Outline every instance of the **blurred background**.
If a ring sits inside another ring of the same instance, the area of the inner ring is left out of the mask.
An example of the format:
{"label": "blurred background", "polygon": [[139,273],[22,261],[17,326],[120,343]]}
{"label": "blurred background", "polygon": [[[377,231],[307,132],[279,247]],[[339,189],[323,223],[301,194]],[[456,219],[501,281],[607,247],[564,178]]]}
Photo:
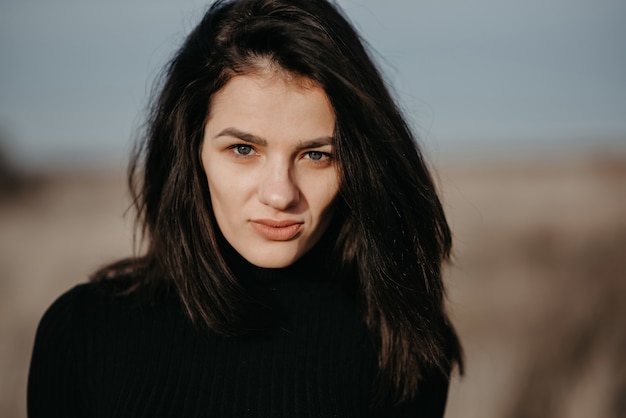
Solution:
{"label": "blurred background", "polygon": [[[626,3],[620,0],[414,1],[342,0],[338,2],[369,44],[435,169],[455,238],[454,261],[446,270],[449,309],[466,348],[467,371],[464,377],[454,377],[446,417],[626,417],[626,201]],[[132,252],[132,216],[124,176],[129,150],[140,129],[154,79],[207,7],[204,1],[169,2],[156,1],[0,0],[0,417],[25,417],[25,392],[28,364],[37,322],[53,300],[99,266]]]}

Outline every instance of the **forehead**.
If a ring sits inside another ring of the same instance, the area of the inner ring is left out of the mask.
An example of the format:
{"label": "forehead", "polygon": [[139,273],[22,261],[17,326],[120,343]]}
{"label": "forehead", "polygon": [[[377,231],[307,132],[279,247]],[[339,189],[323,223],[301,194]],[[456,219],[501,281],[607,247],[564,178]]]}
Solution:
{"label": "forehead", "polygon": [[[283,69],[273,64],[267,63],[248,72],[237,74],[232,74],[222,88],[215,92],[210,99],[210,105],[214,104],[220,97],[238,94],[246,94],[255,93],[259,90],[269,90],[269,89],[303,93],[310,91],[316,91],[323,94],[328,102],[330,103],[326,94],[322,87],[314,80],[308,77],[296,74]],[[244,91],[249,88],[248,92]]]}
{"label": "forehead", "polygon": [[323,89],[310,79],[293,76],[287,77],[282,73],[271,73],[238,75],[231,78],[224,87],[213,95],[207,117],[207,131],[212,131],[230,128],[269,138],[281,138],[302,139],[334,135],[335,117],[329,100]]}

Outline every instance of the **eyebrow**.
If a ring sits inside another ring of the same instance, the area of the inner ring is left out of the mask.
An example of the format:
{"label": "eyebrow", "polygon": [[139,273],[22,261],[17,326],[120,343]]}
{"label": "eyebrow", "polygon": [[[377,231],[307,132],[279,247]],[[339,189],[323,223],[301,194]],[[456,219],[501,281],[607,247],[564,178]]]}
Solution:
{"label": "eyebrow", "polygon": [[261,146],[266,146],[268,141],[258,136],[238,130],[238,129],[230,127],[223,130],[216,135],[215,135],[213,139],[216,139],[223,136],[228,136],[236,138],[246,142]]}
{"label": "eyebrow", "polygon": [[[213,139],[224,136],[228,136],[236,138],[246,142],[261,146],[267,146],[267,140],[254,134],[248,133],[232,127],[230,127],[223,130],[213,137]],[[327,137],[323,137],[307,140],[299,141],[297,145],[297,149],[304,149],[321,147],[333,144],[333,137],[329,136]]]}

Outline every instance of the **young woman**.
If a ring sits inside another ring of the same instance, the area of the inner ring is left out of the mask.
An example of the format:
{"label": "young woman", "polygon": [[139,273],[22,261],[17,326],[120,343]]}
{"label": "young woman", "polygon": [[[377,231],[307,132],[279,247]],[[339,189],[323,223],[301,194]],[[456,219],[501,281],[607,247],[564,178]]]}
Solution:
{"label": "young woman", "polygon": [[450,256],[451,236],[434,184],[409,129],[354,29],[333,5],[325,0],[233,0],[214,3],[166,69],[160,92],[154,101],[145,137],[132,163],[130,175],[139,221],[148,244],[145,254],[104,267],[89,283],[75,287],[52,304],[39,325],[30,371],[28,401],[29,417],[359,417],[374,416],[441,417],[444,411],[451,369],[461,362],[461,347],[443,309],[442,263]]}

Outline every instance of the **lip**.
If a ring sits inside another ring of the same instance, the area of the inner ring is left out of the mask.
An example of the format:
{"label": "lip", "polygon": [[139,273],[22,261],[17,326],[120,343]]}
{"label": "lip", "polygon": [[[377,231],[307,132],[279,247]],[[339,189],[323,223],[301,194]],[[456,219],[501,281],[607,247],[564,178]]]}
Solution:
{"label": "lip", "polygon": [[303,223],[299,221],[289,220],[256,219],[250,220],[250,222],[253,229],[262,236],[267,239],[273,241],[287,241],[292,239],[299,233],[302,228]]}

